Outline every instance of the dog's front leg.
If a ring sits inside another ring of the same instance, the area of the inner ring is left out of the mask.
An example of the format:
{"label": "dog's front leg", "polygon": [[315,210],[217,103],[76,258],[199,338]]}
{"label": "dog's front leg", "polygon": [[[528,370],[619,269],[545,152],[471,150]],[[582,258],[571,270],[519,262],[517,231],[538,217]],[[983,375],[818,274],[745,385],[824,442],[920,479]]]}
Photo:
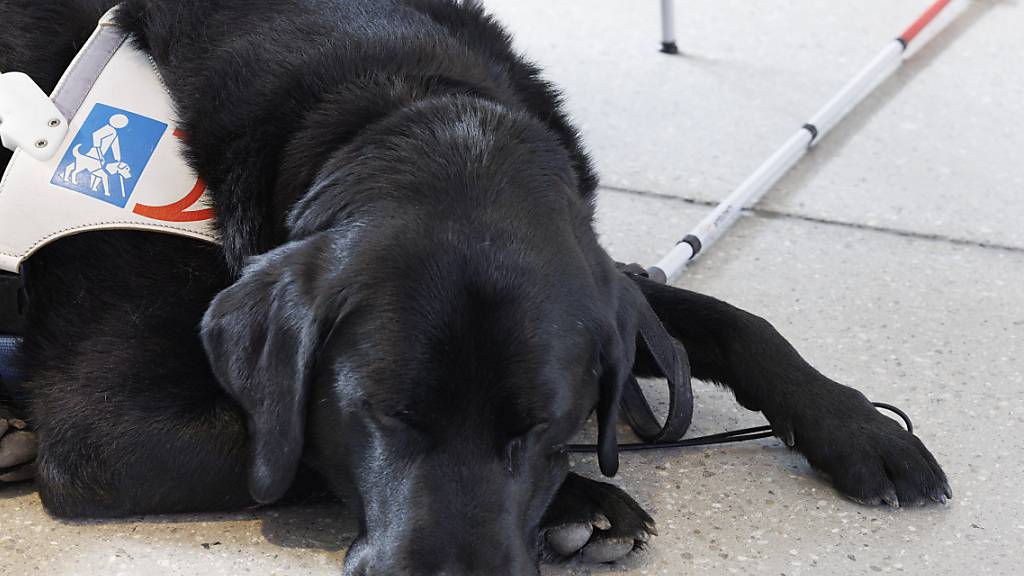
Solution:
{"label": "dog's front leg", "polygon": [[897,422],[879,413],[861,392],[833,381],[810,366],[784,338],[765,320],[710,297],[640,279],[639,284],[645,295],[672,335],[684,344],[689,355],[693,374],[696,378],[720,383],[731,388],[740,404],[749,409],[763,412],[781,439],[801,452],[813,466],[830,476],[837,489],[858,502],[873,504],[884,502],[892,506],[925,502],[929,500],[944,502],[952,495],[944,473],[934,458],[917,437],[904,430]]}

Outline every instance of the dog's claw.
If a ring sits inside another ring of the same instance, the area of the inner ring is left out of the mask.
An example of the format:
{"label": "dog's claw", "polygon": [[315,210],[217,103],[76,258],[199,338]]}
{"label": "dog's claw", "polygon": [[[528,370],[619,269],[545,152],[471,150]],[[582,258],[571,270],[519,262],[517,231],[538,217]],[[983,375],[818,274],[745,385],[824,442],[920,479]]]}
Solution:
{"label": "dog's claw", "polygon": [[945,505],[948,504],[948,501],[951,496],[951,491],[948,484],[940,489],[932,493],[930,497],[932,501]]}
{"label": "dog's claw", "polygon": [[602,513],[597,513],[592,523],[593,527],[602,530],[609,530],[612,525],[610,520]]}
{"label": "dog's claw", "polygon": [[646,535],[653,536],[658,536],[659,534],[656,525],[653,521],[645,522],[644,527],[646,531]]}
{"label": "dog's claw", "polygon": [[895,490],[890,489],[890,490],[883,494],[881,497],[882,502],[886,503],[890,508],[895,509],[900,508],[900,502],[896,493]]}

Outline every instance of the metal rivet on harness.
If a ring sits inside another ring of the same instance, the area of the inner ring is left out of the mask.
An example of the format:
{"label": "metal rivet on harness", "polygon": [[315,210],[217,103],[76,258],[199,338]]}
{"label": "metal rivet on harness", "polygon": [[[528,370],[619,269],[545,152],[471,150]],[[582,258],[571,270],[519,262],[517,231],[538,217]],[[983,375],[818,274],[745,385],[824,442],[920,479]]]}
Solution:
{"label": "metal rivet on harness", "polygon": [[51,119],[48,124],[52,129],[61,125],[61,121],[62,120],[54,118],[56,119]]}
{"label": "metal rivet on harness", "polygon": [[40,148],[40,149],[44,148],[48,145],[48,141],[46,140],[40,140],[35,143],[36,148]]}

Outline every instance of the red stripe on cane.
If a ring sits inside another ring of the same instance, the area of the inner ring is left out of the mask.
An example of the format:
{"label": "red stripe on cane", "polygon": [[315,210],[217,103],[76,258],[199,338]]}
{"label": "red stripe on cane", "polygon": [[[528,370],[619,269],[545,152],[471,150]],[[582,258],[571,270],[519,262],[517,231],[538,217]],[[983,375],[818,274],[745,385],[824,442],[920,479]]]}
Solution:
{"label": "red stripe on cane", "polygon": [[909,44],[919,33],[933,21],[935,17],[945,9],[950,4],[952,0],[938,0],[907,29],[899,38],[905,45]]}

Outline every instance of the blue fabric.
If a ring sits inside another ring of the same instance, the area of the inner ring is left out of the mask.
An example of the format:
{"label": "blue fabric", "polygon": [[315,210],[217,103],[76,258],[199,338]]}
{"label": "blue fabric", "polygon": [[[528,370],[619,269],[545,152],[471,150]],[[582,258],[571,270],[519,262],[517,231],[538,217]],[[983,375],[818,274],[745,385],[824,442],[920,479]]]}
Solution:
{"label": "blue fabric", "polygon": [[18,374],[16,368],[16,358],[20,345],[20,339],[13,337],[0,335],[0,378],[7,382],[13,382],[18,380]]}

